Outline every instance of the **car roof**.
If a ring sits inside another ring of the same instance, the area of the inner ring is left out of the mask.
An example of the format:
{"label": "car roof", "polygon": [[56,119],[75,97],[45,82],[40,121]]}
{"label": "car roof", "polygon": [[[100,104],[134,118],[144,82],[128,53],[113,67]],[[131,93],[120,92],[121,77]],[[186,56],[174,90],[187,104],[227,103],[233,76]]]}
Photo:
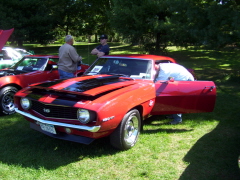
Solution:
{"label": "car roof", "polygon": [[59,56],[55,55],[27,55],[24,57],[33,57],[40,58],[38,57],[52,58],[59,58]]}
{"label": "car roof", "polygon": [[11,50],[16,50],[14,48],[6,46],[5,45],[2,49],[2,50],[6,50],[10,49]]}
{"label": "car roof", "polygon": [[174,63],[176,63],[176,60],[170,57],[166,56],[155,55],[141,54],[122,54],[118,55],[111,55],[101,56],[105,58],[110,57],[111,59],[111,57],[115,58],[116,57],[123,58],[127,58],[142,59],[147,59],[152,60],[156,62],[159,60],[168,60]]}

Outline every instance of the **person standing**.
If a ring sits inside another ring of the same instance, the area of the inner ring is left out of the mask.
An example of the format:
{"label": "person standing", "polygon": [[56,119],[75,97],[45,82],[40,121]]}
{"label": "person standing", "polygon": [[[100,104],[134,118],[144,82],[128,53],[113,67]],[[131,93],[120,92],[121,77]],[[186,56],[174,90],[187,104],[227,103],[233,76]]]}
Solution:
{"label": "person standing", "polygon": [[78,66],[81,65],[82,57],[78,55],[77,51],[76,50],[73,46],[74,40],[72,36],[71,35],[67,35],[65,38],[65,41],[66,43],[62,45],[59,49],[59,56],[58,69],[60,77],[60,79],[63,79],[75,77],[74,74],[74,73],[77,69]]}
{"label": "person standing", "polygon": [[[159,80],[168,80],[173,79],[176,81],[194,81],[194,78],[192,74],[184,67],[178,64],[174,63],[161,63],[157,65],[155,65],[156,75],[155,82]],[[175,125],[176,124],[182,123],[182,114],[173,114],[168,117],[171,119],[173,119],[169,124]]]}
{"label": "person standing", "polygon": [[106,55],[108,55],[110,50],[108,43],[107,45],[108,36],[104,34],[102,35],[101,35],[99,39],[100,41],[100,45],[99,45],[91,51],[91,54],[96,55],[99,57]]}

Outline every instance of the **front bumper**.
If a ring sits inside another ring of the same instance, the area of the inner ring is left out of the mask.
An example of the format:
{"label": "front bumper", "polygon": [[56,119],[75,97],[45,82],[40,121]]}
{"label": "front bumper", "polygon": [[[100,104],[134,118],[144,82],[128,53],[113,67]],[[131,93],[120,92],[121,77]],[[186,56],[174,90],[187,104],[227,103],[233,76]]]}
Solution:
{"label": "front bumper", "polygon": [[34,116],[30,114],[20,110],[17,108],[15,108],[15,111],[20,114],[27,117],[32,119],[38,122],[51,125],[64,127],[68,128],[72,128],[81,130],[85,130],[91,132],[96,132],[102,127],[100,126],[93,126],[91,127],[79,125],[70,124],[57,122],[45,120],[42,119]]}
{"label": "front bumper", "polygon": [[95,139],[87,137],[74,135],[61,132],[59,132],[56,134],[52,134],[48,132],[44,131],[40,128],[41,127],[37,125],[31,122],[30,121],[30,126],[31,128],[44,134],[51,137],[64,140],[69,141],[75,142],[83,144],[88,145],[94,141]]}

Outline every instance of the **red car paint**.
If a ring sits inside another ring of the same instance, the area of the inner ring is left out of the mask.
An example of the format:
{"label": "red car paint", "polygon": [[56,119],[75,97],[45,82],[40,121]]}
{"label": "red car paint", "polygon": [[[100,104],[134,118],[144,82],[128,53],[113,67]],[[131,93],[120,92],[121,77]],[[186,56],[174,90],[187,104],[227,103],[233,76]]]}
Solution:
{"label": "red car paint", "polygon": [[[134,146],[137,141],[140,130],[144,120],[152,115],[183,113],[188,113],[211,112],[214,108],[216,96],[216,88],[214,82],[210,81],[159,81],[154,83],[154,64],[161,62],[176,63],[176,61],[170,57],[151,55],[111,55],[102,57],[92,64],[83,76],[65,80],[61,80],[45,83],[39,83],[33,86],[28,87],[18,92],[15,96],[15,101],[16,111],[24,116],[30,122],[32,128],[52,137],[88,144],[95,139],[110,136],[110,141],[113,146],[122,150],[126,150]],[[20,104],[29,100],[30,107],[27,108]],[[85,123],[86,118],[89,122]]]}
{"label": "red car paint", "polygon": [[[59,79],[59,76],[57,68],[58,56],[50,55],[31,55],[23,57],[18,63],[9,68],[0,70],[0,113],[5,114],[11,114],[15,112],[14,107],[13,99],[13,95],[19,90],[28,86],[31,84],[39,82],[50,81],[57,79]],[[81,65],[81,70],[76,71],[76,75],[81,74],[90,66],[85,65]],[[54,69],[54,65],[56,66]]]}

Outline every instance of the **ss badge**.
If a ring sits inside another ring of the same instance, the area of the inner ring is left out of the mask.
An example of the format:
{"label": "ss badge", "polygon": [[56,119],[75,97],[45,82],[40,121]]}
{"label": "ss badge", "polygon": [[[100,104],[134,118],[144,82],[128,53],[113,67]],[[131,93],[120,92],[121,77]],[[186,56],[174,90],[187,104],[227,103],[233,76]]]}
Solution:
{"label": "ss badge", "polygon": [[50,113],[50,109],[45,108],[42,110],[46,113]]}

